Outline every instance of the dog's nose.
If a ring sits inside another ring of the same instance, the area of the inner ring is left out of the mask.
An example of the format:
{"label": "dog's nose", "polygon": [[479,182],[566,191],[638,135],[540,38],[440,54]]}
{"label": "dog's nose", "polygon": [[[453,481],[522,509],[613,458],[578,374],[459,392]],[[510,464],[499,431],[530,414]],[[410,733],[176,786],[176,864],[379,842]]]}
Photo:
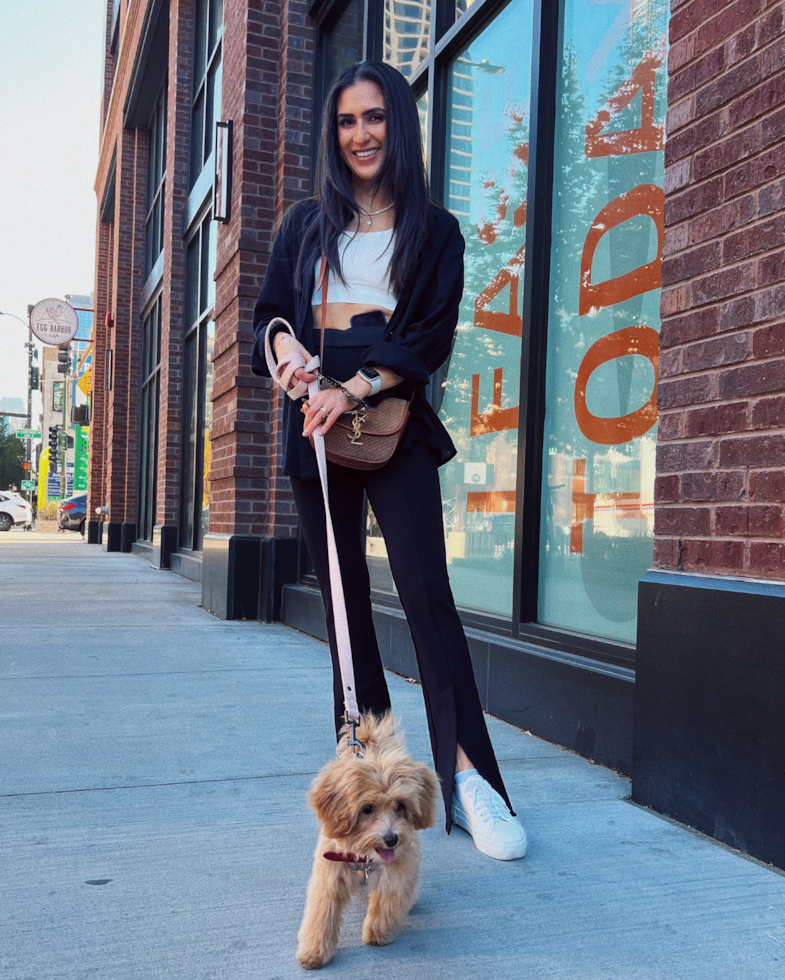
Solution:
{"label": "dog's nose", "polygon": [[398,835],[394,834],[389,834],[384,837],[383,840],[385,844],[388,848],[392,848],[396,846],[399,840]]}

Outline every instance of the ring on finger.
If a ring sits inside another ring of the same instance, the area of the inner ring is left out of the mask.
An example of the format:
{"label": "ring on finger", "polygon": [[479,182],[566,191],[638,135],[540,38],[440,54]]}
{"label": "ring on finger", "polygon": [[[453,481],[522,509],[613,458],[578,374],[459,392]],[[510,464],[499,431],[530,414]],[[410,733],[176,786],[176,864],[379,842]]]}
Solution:
{"label": "ring on finger", "polygon": [[328,409],[327,411],[323,406],[320,410],[325,416],[325,417],[329,417],[330,413]]}

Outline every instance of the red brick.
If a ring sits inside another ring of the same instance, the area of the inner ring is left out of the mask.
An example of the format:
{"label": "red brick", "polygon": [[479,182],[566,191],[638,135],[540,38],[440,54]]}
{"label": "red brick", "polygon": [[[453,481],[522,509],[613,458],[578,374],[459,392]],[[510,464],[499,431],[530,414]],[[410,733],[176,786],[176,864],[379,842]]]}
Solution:
{"label": "red brick", "polygon": [[704,540],[683,540],[681,551],[682,567],[684,571],[703,572],[733,572],[742,570],[744,563],[744,542],[740,541]]}
{"label": "red brick", "polygon": [[752,574],[768,577],[785,578],[785,545],[780,543],[759,542],[753,541],[750,546],[750,552],[749,569]]}
{"label": "red brick", "polygon": [[752,346],[753,356],[758,359],[785,354],[785,324],[777,324],[754,331],[752,339]]}
{"label": "red brick", "polygon": [[695,437],[741,431],[746,428],[747,420],[747,402],[720,405],[713,405],[709,407],[690,411],[686,413],[685,436],[690,437]]}
{"label": "red brick", "polygon": [[723,399],[749,395],[762,394],[778,390],[785,390],[785,360],[782,359],[763,363],[753,363],[737,368],[722,372],[719,376],[719,397]]}
{"label": "red brick", "polygon": [[715,397],[713,379],[707,375],[687,379],[672,381],[661,381],[658,386],[658,404],[661,409],[665,409],[697,404],[710,401]]}
{"label": "red brick", "polygon": [[725,364],[737,363],[746,359],[750,349],[749,338],[747,334],[727,334],[720,337],[690,345],[684,352],[684,373],[700,371]]}
{"label": "red brick", "polygon": [[715,513],[715,526],[714,531],[717,536],[740,535],[746,534],[748,530],[748,508],[743,506],[717,506]]}
{"label": "red brick", "polygon": [[711,510],[707,507],[668,507],[666,508],[657,508],[655,514],[655,534],[672,535],[708,534],[711,526]]}
{"label": "red brick", "polygon": [[[774,434],[765,436],[749,436],[744,438],[726,439],[721,441],[719,447],[719,465],[724,468],[742,466],[760,467],[785,465],[785,438],[781,435]],[[685,469],[685,466],[674,466],[673,469]]]}
{"label": "red brick", "polygon": [[758,503],[771,502],[785,502],[785,471],[781,470],[761,470],[750,473],[750,500]]}
{"label": "red brick", "polygon": [[749,534],[753,535],[770,537],[781,536],[783,531],[783,515],[782,506],[750,506],[748,514],[748,526]]}
{"label": "red brick", "polygon": [[655,478],[654,498],[655,502],[679,502],[680,479],[678,475],[669,475],[667,476],[659,476]]}
{"label": "red brick", "polygon": [[785,427],[785,396],[780,396],[773,398],[764,398],[755,403],[752,414],[752,428],[759,429]]}
{"label": "red brick", "polygon": [[716,307],[712,307],[687,312],[680,316],[663,319],[660,337],[661,347],[666,348],[672,345],[684,343],[714,334],[718,331],[720,323],[720,312]]}

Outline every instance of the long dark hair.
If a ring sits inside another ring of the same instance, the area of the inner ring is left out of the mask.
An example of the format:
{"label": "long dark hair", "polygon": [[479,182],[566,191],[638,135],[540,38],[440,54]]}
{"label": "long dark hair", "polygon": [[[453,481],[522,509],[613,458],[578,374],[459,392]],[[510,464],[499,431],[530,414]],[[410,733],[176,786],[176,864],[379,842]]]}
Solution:
{"label": "long dark hair", "polygon": [[344,90],[358,82],[367,81],[378,85],[384,98],[386,133],[382,163],[371,185],[374,193],[384,184],[395,206],[395,242],[390,267],[390,280],[394,293],[400,293],[416,264],[428,232],[429,204],[419,119],[416,104],[406,79],[393,66],[369,60],[348,68],[333,85],[325,104],[316,181],[317,213],[305,232],[295,272],[295,287],[303,289],[307,280],[303,262],[317,242],[331,270],[343,280],[337,240],[358,210],[352,187],[352,173],[342,156],[338,141],[337,110],[339,100]]}

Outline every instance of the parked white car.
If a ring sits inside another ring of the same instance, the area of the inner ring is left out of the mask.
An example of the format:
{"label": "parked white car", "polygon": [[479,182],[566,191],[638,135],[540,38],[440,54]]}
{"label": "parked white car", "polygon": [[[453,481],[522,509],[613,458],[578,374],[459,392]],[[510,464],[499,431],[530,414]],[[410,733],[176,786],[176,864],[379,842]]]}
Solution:
{"label": "parked white car", "polygon": [[0,531],[8,531],[13,527],[19,525],[29,527],[32,523],[32,510],[28,502],[13,491],[0,491]]}

